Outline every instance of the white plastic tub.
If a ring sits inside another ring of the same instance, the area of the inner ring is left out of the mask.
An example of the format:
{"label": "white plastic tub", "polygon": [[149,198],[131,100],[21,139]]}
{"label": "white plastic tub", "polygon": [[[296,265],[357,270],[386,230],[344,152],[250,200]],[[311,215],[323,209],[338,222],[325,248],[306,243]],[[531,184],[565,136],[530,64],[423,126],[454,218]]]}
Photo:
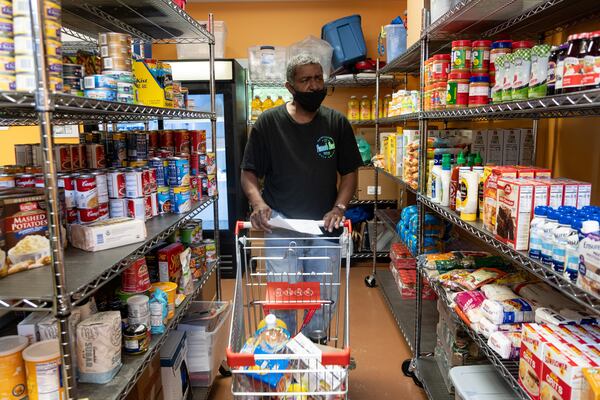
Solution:
{"label": "white plastic tub", "polygon": [[254,46],[248,48],[248,64],[250,77],[251,81],[263,81],[267,80],[272,81],[284,81],[286,77],[286,64],[287,48],[282,46],[262,45],[264,46]]}
{"label": "white plastic tub", "polygon": [[[177,59],[209,59],[209,44],[196,43],[194,44],[177,44]],[[227,28],[224,21],[214,21],[215,34],[215,59],[224,58],[227,35]],[[206,21],[198,21],[202,26],[207,26],[208,22]]]}
{"label": "white plastic tub", "polygon": [[514,400],[516,396],[512,390],[497,372],[495,368],[491,365],[474,365],[472,366],[465,366],[455,367],[450,370],[450,377],[455,389],[455,400]]}

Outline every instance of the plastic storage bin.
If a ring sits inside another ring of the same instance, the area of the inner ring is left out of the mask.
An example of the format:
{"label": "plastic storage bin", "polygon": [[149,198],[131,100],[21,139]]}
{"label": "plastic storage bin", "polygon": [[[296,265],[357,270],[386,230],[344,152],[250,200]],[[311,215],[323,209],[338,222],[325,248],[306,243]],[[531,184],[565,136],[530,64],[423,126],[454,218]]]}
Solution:
{"label": "plastic storage bin", "polygon": [[332,45],[334,49],[332,62],[335,70],[344,65],[351,65],[366,58],[366,46],[361,26],[361,19],[360,15],[352,15],[331,22],[323,26],[322,30],[321,37]]}
{"label": "plastic storage bin", "polygon": [[248,62],[250,78],[251,81],[262,81],[266,80],[279,81],[285,81],[287,53],[287,48],[280,46],[271,46],[266,45],[262,46],[253,46],[248,49]]}
{"label": "plastic storage bin", "polygon": [[333,51],[333,47],[326,41],[317,38],[313,36],[308,36],[308,37],[299,42],[290,45],[287,50],[287,55],[288,61],[293,57],[300,54],[309,54],[318,58],[319,59],[323,69],[324,79],[327,80],[330,74]]}
{"label": "plastic storage bin", "polygon": [[[191,386],[200,387],[209,387],[214,380],[221,364],[225,357],[225,352],[228,342],[230,322],[231,304],[227,302],[216,302],[198,301],[192,303],[186,316],[178,326],[178,331],[185,331],[187,336],[188,355],[187,362],[190,378]],[[214,315],[209,315],[205,313],[212,308],[217,308],[220,312]]]}
{"label": "plastic storage bin", "polygon": [[384,27],[386,36],[386,55],[388,63],[401,55],[406,52],[407,44],[407,32],[403,24],[391,24]]}
{"label": "plastic storage bin", "polygon": [[450,370],[450,376],[455,388],[455,400],[514,400],[516,396],[512,390],[497,372],[495,368],[491,365],[475,365],[471,366],[465,366],[455,367]]}
{"label": "plastic storage bin", "polygon": [[[209,58],[209,44],[197,44],[176,44],[177,52],[177,59],[205,59]],[[215,58],[224,58],[227,35],[227,28],[224,21],[214,21],[215,34]],[[207,21],[197,21],[201,24],[206,27],[208,23]]]}

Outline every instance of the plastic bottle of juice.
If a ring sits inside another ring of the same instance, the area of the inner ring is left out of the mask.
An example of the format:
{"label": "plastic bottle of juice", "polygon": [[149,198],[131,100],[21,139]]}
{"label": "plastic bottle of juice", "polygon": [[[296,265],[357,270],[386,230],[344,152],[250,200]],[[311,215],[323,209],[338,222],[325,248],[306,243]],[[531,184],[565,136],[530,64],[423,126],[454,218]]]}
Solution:
{"label": "plastic bottle of juice", "polygon": [[367,121],[371,119],[371,102],[368,97],[369,96],[362,96],[360,103],[360,120],[363,121]]}
{"label": "plastic bottle of juice", "polygon": [[268,314],[265,318],[265,325],[263,329],[258,331],[258,345],[264,352],[273,354],[278,352],[284,348],[290,337],[289,333],[277,321],[275,314]]}
{"label": "plastic bottle of juice", "polygon": [[274,103],[270,96],[267,96],[266,100],[262,103],[262,108],[263,112],[268,110],[269,109],[274,107]]}
{"label": "plastic bottle of juice", "polygon": [[254,120],[258,119],[263,110],[263,106],[262,101],[261,101],[259,96],[258,95],[252,100],[251,107],[251,119]]}
{"label": "plastic bottle of juice", "polygon": [[383,118],[383,99],[379,98],[379,103],[378,105],[379,111],[378,113],[376,109],[377,105],[377,97],[373,95],[373,98],[371,102],[371,120],[375,120],[379,113],[379,118]]}
{"label": "plastic bottle of juice", "polygon": [[285,103],[285,102],[281,95],[280,94],[274,103],[275,108],[276,107],[282,105],[286,104]]}
{"label": "plastic bottle of juice", "polygon": [[352,121],[356,121],[360,120],[360,103],[356,96],[351,96],[349,102],[348,100],[347,112],[347,116],[348,120]]}

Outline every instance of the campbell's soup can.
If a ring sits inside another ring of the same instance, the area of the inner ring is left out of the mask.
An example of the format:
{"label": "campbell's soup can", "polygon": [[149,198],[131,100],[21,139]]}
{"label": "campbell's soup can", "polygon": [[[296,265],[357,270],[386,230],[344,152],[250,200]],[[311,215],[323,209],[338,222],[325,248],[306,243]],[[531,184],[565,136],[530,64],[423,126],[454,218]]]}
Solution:
{"label": "campbell's soup can", "polygon": [[166,165],[168,165],[167,161],[161,158],[157,157],[153,157],[148,160],[148,164],[151,168],[155,169],[156,175],[156,179],[157,187],[159,186],[168,185],[168,176],[166,176]]}
{"label": "campbell's soup can", "polygon": [[108,219],[109,217],[109,204],[108,202],[104,203],[100,202],[98,207],[99,209],[99,219],[101,220]]}
{"label": "campbell's soup can", "polygon": [[200,182],[200,178],[197,176],[191,176],[190,179],[190,197],[192,201],[192,202],[196,202],[200,200],[202,196],[201,197]]}
{"label": "campbell's soup can", "polygon": [[174,148],[175,146],[173,136],[173,131],[169,130],[164,130],[160,132],[159,143],[159,144],[161,148]]}
{"label": "campbell's soup can", "polygon": [[128,198],[140,198],[144,196],[143,170],[138,168],[125,169],[125,181],[126,187],[125,191]]}
{"label": "campbell's soup can", "polygon": [[164,159],[174,156],[175,153],[173,148],[167,148],[161,147],[158,151],[157,156]]}
{"label": "campbell's soup can", "polygon": [[94,175],[96,179],[96,183],[98,194],[98,199],[99,203],[108,203],[109,196],[108,191],[107,177],[105,171],[93,171],[91,175]]}
{"label": "campbell's soup can", "polygon": [[109,198],[116,199],[121,199],[126,197],[126,186],[125,175],[122,170],[115,169],[107,170],[107,180],[108,194]]}
{"label": "campbell's soup can", "polygon": [[35,187],[38,188],[45,188],[44,174],[35,174]]}
{"label": "campbell's soup can", "polygon": [[160,146],[160,142],[159,131],[155,130],[153,130],[148,132],[149,140],[149,147],[152,149],[158,149]]}
{"label": "campbell's soup can", "polygon": [[80,150],[79,145],[70,145],[71,157],[71,164],[72,170],[79,170],[83,167],[81,165]]}
{"label": "campbell's soup can", "polygon": [[67,223],[71,224],[73,223],[77,223],[78,221],[78,209],[76,208],[68,208],[66,212]]}
{"label": "campbell's soup can", "polygon": [[77,209],[95,209],[97,210],[99,201],[98,200],[98,191],[96,183],[96,177],[91,174],[82,174],[77,176],[75,180],[76,198]]}
{"label": "campbell's soup can", "polygon": [[87,166],[86,146],[84,143],[81,143],[77,145],[79,148],[79,154],[80,166],[82,169],[89,168],[88,164]]}
{"label": "campbell's soup can", "polygon": [[109,199],[109,212],[111,218],[122,217],[128,217],[127,207],[128,199],[122,198],[116,199]]}
{"label": "campbell's soup can", "polygon": [[123,292],[132,293],[138,293],[147,291],[150,289],[151,285],[145,257],[143,255],[136,258],[127,269],[124,270],[121,275],[122,281],[121,287]]}
{"label": "campbell's soup can", "polygon": [[57,181],[58,187],[64,189],[65,197],[65,208],[70,209],[76,208],[75,189],[75,175],[69,174],[61,173],[57,175]]}
{"label": "campbell's soup can", "polygon": [[197,153],[206,153],[206,131],[202,130],[193,130],[189,131],[190,139],[190,147],[191,145],[190,152],[192,153],[196,152]]}
{"label": "campbell's soup can", "polygon": [[171,201],[169,187],[162,186],[157,189],[157,196],[158,210],[159,214],[171,213]]}
{"label": "campbell's soup can", "polygon": [[148,135],[146,132],[138,131],[132,132],[127,132],[127,158],[129,161],[133,161],[148,160],[148,148],[149,146]]}
{"label": "campbell's soup can", "polygon": [[151,202],[152,217],[158,216],[159,215],[158,202],[158,197],[156,192],[154,192],[149,195]]}
{"label": "campbell's soup can", "polygon": [[104,146],[100,144],[86,144],[86,151],[87,167],[94,169],[101,169],[106,167],[106,159],[104,151]]}
{"label": "campbell's soup can", "polygon": [[206,152],[206,171],[207,175],[216,174],[216,172],[215,153],[208,152],[207,154]]}
{"label": "campbell's soup can", "polygon": [[78,219],[78,221],[82,224],[91,223],[97,221],[99,218],[99,208],[97,205],[96,207],[84,209],[80,208],[77,209]]}
{"label": "campbell's soup can", "polygon": [[146,195],[150,194],[152,192],[151,187],[151,175],[150,168],[146,167],[142,169],[142,178],[143,194]]}
{"label": "campbell's soup can", "polygon": [[72,170],[71,149],[70,145],[58,145],[53,147],[55,152],[54,156],[58,172],[68,172]]}
{"label": "campbell's soup can", "polygon": [[146,213],[145,200],[143,196],[138,198],[130,198],[126,199],[127,201],[127,216],[131,218],[138,219],[144,221],[146,220]]}
{"label": "campbell's soup can", "polygon": [[181,153],[190,153],[190,136],[189,131],[185,130],[175,130],[173,133],[174,137],[175,147],[175,151]]}
{"label": "campbell's soup can", "polygon": [[152,218],[153,217],[152,204],[151,194],[149,194],[144,196],[145,217],[146,221]]}
{"label": "campbell's soup can", "polygon": [[4,173],[0,173],[0,189],[9,188],[14,188],[16,185],[15,180],[15,176],[11,174]]}
{"label": "campbell's soup can", "polygon": [[23,173],[19,174],[15,174],[15,186],[19,188],[34,188],[35,186],[35,175],[33,174],[28,174]]}
{"label": "campbell's soup can", "polygon": [[197,176],[200,172],[199,153],[195,152],[191,152],[190,155],[189,161],[190,165],[190,175],[195,176]]}

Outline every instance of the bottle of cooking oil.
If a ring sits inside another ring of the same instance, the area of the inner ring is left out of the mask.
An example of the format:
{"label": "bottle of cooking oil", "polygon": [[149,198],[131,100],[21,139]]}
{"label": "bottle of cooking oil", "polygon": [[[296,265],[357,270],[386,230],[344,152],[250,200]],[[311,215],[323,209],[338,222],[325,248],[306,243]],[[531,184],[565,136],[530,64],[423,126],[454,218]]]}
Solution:
{"label": "bottle of cooking oil", "polygon": [[351,96],[349,102],[348,100],[347,112],[347,116],[348,120],[352,121],[356,121],[360,120],[360,103],[356,96]]}
{"label": "bottle of cooking oil", "polygon": [[276,107],[282,105],[286,104],[285,103],[285,102],[281,95],[280,94],[274,103],[275,108]]}
{"label": "bottle of cooking oil", "polygon": [[256,95],[251,104],[251,119],[253,120],[257,120],[263,110],[263,104],[258,95]]}
{"label": "bottle of cooking oil", "polygon": [[362,96],[360,103],[360,120],[363,121],[367,121],[371,119],[371,102],[368,97],[368,96],[364,95],[366,96]]}
{"label": "bottle of cooking oil", "polygon": [[262,102],[262,110],[263,112],[268,110],[269,109],[274,107],[274,103],[270,96],[267,96],[266,100]]}

